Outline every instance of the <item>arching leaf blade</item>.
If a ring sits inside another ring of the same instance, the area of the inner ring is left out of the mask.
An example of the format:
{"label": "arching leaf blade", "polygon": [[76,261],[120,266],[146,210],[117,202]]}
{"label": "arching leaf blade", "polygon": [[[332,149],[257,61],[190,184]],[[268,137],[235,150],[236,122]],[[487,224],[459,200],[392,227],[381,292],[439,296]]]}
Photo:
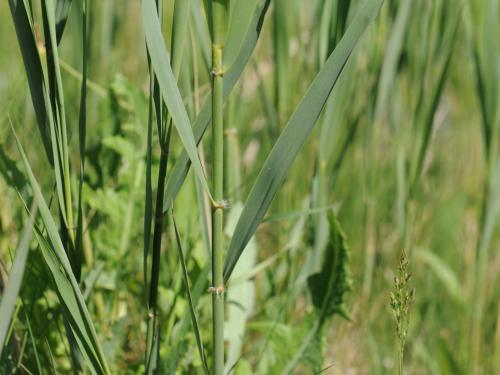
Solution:
{"label": "arching leaf blade", "polygon": [[18,295],[21,287],[26,263],[28,256],[29,248],[34,222],[36,215],[36,200],[32,207],[30,217],[27,224],[25,226],[17,249],[12,268],[10,272],[7,285],[3,293],[0,305],[0,315],[2,318],[0,321],[0,359],[8,333],[13,313],[15,308]]}
{"label": "arching leaf blade", "polygon": [[210,194],[207,181],[197,151],[196,144],[189,118],[177,85],[175,77],[170,64],[170,60],[164,43],[155,3],[153,0],[143,0],[141,8],[144,32],[146,37],[146,42],[151,60],[152,67],[158,80],[163,99],[168,109],[170,115],[189,158],[194,167],[195,172],[207,193]]}
{"label": "arching leaf blade", "polygon": [[341,40],[316,77],[273,148],[264,164],[250,193],[230,243],[224,270],[224,282],[228,281],[235,266],[246,245],[256,230],[285,178],[288,171],[313,128],[320,114],[348,59],[361,36],[379,10],[384,0],[367,0],[360,9]]}

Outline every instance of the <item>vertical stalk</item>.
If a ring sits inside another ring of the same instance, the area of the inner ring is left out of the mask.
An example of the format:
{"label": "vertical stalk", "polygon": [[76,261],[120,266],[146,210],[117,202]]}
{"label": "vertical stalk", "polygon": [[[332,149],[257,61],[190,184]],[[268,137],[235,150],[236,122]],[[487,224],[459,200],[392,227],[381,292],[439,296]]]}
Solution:
{"label": "vertical stalk", "polygon": [[[223,204],[215,204],[212,210],[212,271],[213,293],[212,297],[213,311],[213,371],[214,375],[219,375],[223,373],[224,363],[224,334],[223,330],[224,320],[224,297],[222,292],[223,284]],[[212,49],[213,57],[213,76],[212,83],[213,97],[212,101],[213,121],[213,195],[216,202],[222,202],[223,198],[223,187],[224,169],[223,160],[224,150],[223,135],[224,131],[223,116],[223,93],[222,76],[218,73],[222,71],[222,46],[214,44]]]}
{"label": "vertical stalk", "polygon": [[162,150],[160,160],[157,190],[157,196],[155,213],[153,241],[152,268],[149,301],[149,306],[154,316],[156,316],[157,310],[157,301],[159,276],[161,245],[161,240],[163,229],[163,208],[164,188],[166,177],[168,153]]}
{"label": "vertical stalk", "polygon": [[212,208],[212,289],[213,329],[213,375],[220,375],[224,374],[224,297],[223,274],[223,214],[224,152],[223,94],[223,66],[222,62],[223,48],[226,36],[228,9],[229,11],[229,0],[212,0],[210,9],[212,20],[211,24],[212,28],[212,122],[213,132],[212,136],[213,168],[213,196],[215,203]]}

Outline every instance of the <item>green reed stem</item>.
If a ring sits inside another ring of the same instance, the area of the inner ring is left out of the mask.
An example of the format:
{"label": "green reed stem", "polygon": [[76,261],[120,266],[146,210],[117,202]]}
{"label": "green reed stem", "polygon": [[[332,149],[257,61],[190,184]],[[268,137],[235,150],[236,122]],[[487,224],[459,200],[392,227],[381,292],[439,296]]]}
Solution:
{"label": "green reed stem", "polygon": [[[218,375],[223,374],[224,364],[224,306],[223,283],[223,204],[218,204],[213,206],[212,211],[212,280],[213,326],[213,371],[214,375]],[[213,76],[212,83],[213,97],[212,102],[213,120],[213,196],[216,202],[223,202],[223,191],[224,165],[223,161],[224,149],[224,142],[223,135],[224,131],[223,116],[223,87],[222,76],[218,73],[222,71],[222,47],[219,45],[213,45]]]}
{"label": "green reed stem", "polygon": [[223,209],[224,155],[223,93],[223,66],[222,62],[223,48],[226,36],[229,0],[212,0],[211,4],[212,28],[212,105],[213,119],[212,123],[213,131],[212,137],[213,141],[213,197],[216,203],[212,206],[212,289],[213,327],[213,375],[220,375],[224,374],[224,314],[223,249]]}

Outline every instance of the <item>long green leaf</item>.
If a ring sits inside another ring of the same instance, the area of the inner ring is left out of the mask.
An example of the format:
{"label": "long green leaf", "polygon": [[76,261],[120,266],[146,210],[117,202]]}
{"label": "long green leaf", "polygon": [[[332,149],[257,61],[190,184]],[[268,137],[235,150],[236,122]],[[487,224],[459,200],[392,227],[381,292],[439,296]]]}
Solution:
{"label": "long green leaf", "polygon": [[155,4],[153,0],[142,0],[142,17],[147,46],[154,72],[158,80],[163,99],[167,107],[175,125],[181,140],[190,159],[194,166],[195,173],[202,183],[205,190],[210,194],[207,181],[197,151],[196,144],[191,127],[189,118],[181,97],[174,74],[171,69],[170,62],[163,38]]}
{"label": "long green leaf", "polygon": [[224,270],[224,281],[227,282],[239,258],[250,238],[255,232],[283,181],[291,165],[314,126],[332,90],[348,59],[362,34],[378,12],[384,0],[367,0],[357,14],[341,40],[316,77],[273,148],[264,165],[253,187],[237,225],[235,232],[231,240]]}
{"label": "long green leaf", "polygon": [[51,243],[45,239],[40,230],[37,230],[37,238],[45,260],[51,271],[65,315],[69,322],[83,354],[87,357],[93,373],[100,374],[109,374],[105,358],[99,343],[98,338],[81,292],[59,235],[56,224],[41,192],[40,188],[32,171],[24,151],[13,129],[16,141],[34,196],[38,203],[41,218]]}
{"label": "long green leaf", "polygon": [[440,72],[437,76],[436,83],[430,95],[430,103],[424,115],[420,137],[415,137],[418,142],[415,148],[412,161],[412,177],[410,189],[414,189],[418,181],[423,168],[423,164],[428,148],[434,126],[434,118],[442,97],[443,91],[449,75],[449,71],[456,42],[461,18],[461,11],[457,11],[452,30],[451,35],[443,44],[442,48],[444,52],[445,60]]}
{"label": "long green leaf", "polygon": [[179,255],[180,262],[182,267],[182,271],[190,312],[196,340],[200,357],[203,367],[203,369],[206,375],[210,374],[209,368],[206,359],[201,336],[201,330],[200,330],[193,300],[189,283],[189,279],[183,250],[179,232],[173,211],[172,212],[172,218]]}
{"label": "long green leaf", "polygon": [[34,34],[32,25],[30,21],[30,9],[27,9],[24,0],[9,0],[9,4],[12,17],[27,76],[33,105],[35,112],[38,126],[48,160],[53,163],[51,139],[47,125],[47,115],[44,98],[44,81],[42,67],[37,45]]}
{"label": "long green leaf", "polygon": [[78,214],[75,247],[76,263],[75,268],[77,272],[75,275],[79,281],[81,277],[81,272],[83,248],[83,184],[85,164],[86,131],[87,113],[87,24],[87,0],[80,0],[78,2],[82,25],[82,76],[80,100],[79,125],[79,150],[80,164],[78,194],[78,203],[77,210]]}
{"label": "long green leaf", "polygon": [[413,2],[412,0],[404,0],[400,3],[394,25],[387,46],[378,87],[377,100],[375,112],[376,117],[380,116],[386,104],[391,90],[393,86],[394,78],[397,72],[397,66],[403,47],[403,43],[408,25],[409,16],[412,8]]}
{"label": "long green leaf", "polygon": [[31,209],[31,214],[28,222],[25,226],[18,246],[12,268],[9,277],[7,285],[3,293],[0,306],[0,360],[9,328],[13,312],[15,308],[16,302],[21,286],[23,278],[26,262],[28,255],[30,242],[37,209],[35,200]]}

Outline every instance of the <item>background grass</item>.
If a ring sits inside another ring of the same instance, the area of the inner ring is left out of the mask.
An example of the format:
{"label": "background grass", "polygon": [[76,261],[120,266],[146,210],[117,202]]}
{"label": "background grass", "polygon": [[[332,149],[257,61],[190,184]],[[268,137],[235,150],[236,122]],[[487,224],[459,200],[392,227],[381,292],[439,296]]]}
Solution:
{"label": "background grass", "polygon": [[[387,1],[354,51],[314,130],[294,162],[277,197],[244,253],[246,257],[231,277],[239,293],[227,294],[226,359],[237,360],[236,373],[282,373],[314,323],[314,300],[307,292],[303,276],[321,268],[323,254],[332,240],[329,212],[333,206],[349,247],[352,284],[345,303],[350,320],[335,315],[322,332],[320,361],[306,352],[297,368],[300,373],[311,373],[320,364],[327,374],[366,373],[383,374],[397,371],[396,327],[389,300],[402,248],[407,252],[415,295],[406,345],[405,370],[412,374],[493,374],[500,366],[500,291],[497,287],[500,267],[496,172],[498,150],[485,154],[486,144],[498,144],[499,130],[485,134],[485,126],[498,129],[500,98],[500,35],[485,25],[500,23],[498,0],[414,0],[405,18],[406,1]],[[84,227],[81,290],[112,373],[143,374],[147,337],[147,309],[143,280],[143,251],[149,82],[148,63],[138,1],[88,1],[88,66],[86,167],[83,187]],[[351,5],[344,22],[350,24],[358,1],[272,1],[257,48],[225,107],[226,139],[225,196],[232,204],[226,215],[226,234],[231,233],[261,166],[319,69],[344,32],[342,6]],[[48,203],[55,201],[54,178],[40,138],[8,3],[0,2],[0,282],[3,289],[28,217],[15,189],[23,199],[30,198],[29,182],[10,125],[11,121]],[[0,361],[0,373],[70,373],[74,367],[57,292],[39,247],[32,243],[13,319],[13,327]],[[188,298],[171,218],[166,214],[158,299],[161,328],[159,351],[163,373],[201,373],[203,368],[191,324]],[[211,305],[205,284],[210,260],[203,202],[203,188],[191,171],[173,205],[204,344],[210,354]],[[78,119],[82,62],[78,13],[73,5],[59,50],[69,133],[69,149],[78,150]],[[178,85],[192,122],[210,90],[210,79],[193,13]],[[173,132],[169,160],[169,172],[184,149],[177,133]],[[151,162],[154,196],[160,158],[156,129]],[[173,5],[164,8],[163,37],[170,41]],[[211,171],[211,136],[208,132],[201,145],[209,176]],[[70,154],[74,195],[78,185],[78,151]],[[492,236],[484,245],[485,221],[491,220]],[[487,247],[484,265],[479,260],[482,249]],[[480,78],[493,88],[481,88]],[[201,2],[193,0],[203,15]]]}

